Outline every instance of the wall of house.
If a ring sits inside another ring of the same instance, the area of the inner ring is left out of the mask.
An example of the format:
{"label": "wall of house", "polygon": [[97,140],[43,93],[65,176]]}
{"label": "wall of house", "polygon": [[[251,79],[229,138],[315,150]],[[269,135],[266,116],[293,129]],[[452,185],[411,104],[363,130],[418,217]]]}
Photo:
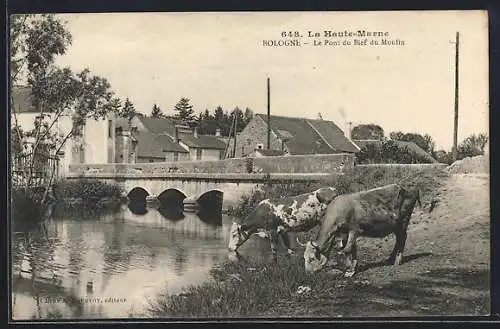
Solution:
{"label": "wall of house", "polygon": [[220,160],[220,150],[207,149],[203,149],[202,152],[202,160]]}
{"label": "wall of house", "polygon": [[[163,161],[170,162],[176,162],[175,157],[175,152],[165,152],[165,160]],[[190,154],[188,153],[182,153],[178,152],[178,160],[176,161],[189,161],[190,159]]]}
{"label": "wall of house", "polygon": [[165,162],[165,160],[164,158],[148,157],[140,157],[138,156],[136,160],[136,163],[152,163],[161,162]]}
{"label": "wall of house", "polygon": [[84,130],[85,152],[85,163],[110,163],[114,157],[114,146],[110,147],[110,145],[114,139],[114,129],[109,130],[108,119],[102,120],[87,120]]}
{"label": "wall of house", "polygon": [[[236,157],[241,157],[247,154],[252,152],[256,148],[259,143],[263,144],[264,148],[267,148],[267,123],[259,117],[257,116],[252,120],[248,124],[243,130],[237,137],[236,144]],[[270,148],[276,150],[281,150],[282,146],[281,140],[271,131],[271,143]],[[233,142],[230,145],[231,150],[229,154],[232,154]]]}

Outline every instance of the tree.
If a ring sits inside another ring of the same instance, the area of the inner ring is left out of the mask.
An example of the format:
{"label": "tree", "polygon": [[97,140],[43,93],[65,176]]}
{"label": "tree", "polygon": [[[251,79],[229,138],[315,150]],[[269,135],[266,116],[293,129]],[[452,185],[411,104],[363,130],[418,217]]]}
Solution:
{"label": "tree", "polygon": [[384,137],[384,132],[382,128],[378,125],[374,124],[362,124],[354,127],[351,132],[351,139],[358,140],[364,140],[371,139],[382,140]]}
{"label": "tree", "polygon": [[175,104],[174,111],[177,113],[173,116],[176,118],[182,120],[186,122],[192,122],[195,118],[193,107],[190,103],[190,101],[188,98],[182,97],[176,105]]}
{"label": "tree", "polygon": [[119,117],[124,118],[128,120],[129,127],[129,131],[130,130],[132,119],[137,116],[137,112],[133,104],[129,99],[128,97],[127,97],[122,108],[119,110],[118,115]]}
{"label": "tree", "polygon": [[484,154],[484,150],[488,142],[488,136],[483,133],[477,135],[473,134],[464,139],[457,147],[458,159],[462,159],[466,157],[471,157]]}
{"label": "tree", "polygon": [[[88,118],[99,119],[104,118],[113,108],[112,95],[110,85],[106,79],[92,75],[87,68],[75,75],[69,68],[59,68],[54,66],[55,57],[65,53],[72,40],[71,34],[67,31],[64,23],[51,14],[41,15],[14,15],[10,26],[11,38],[11,86],[26,84],[31,90],[34,107],[39,111],[39,115],[35,118],[33,130],[22,133],[17,122],[14,103],[11,92],[10,104],[14,121],[14,128],[20,141],[24,136],[32,136],[34,140],[30,155],[28,159],[28,176],[23,186],[27,189],[31,187],[33,168],[42,153],[49,152],[54,155],[58,155],[68,139],[79,135],[82,127]],[[59,132],[55,127],[61,115],[72,113],[73,127],[67,132]],[[43,204],[54,178],[55,168],[52,168],[49,180],[40,203]]]}
{"label": "tree", "polygon": [[427,134],[423,135],[416,133],[404,133],[400,131],[395,132],[391,132],[389,136],[391,140],[411,142],[415,143],[417,145],[429,154],[434,155],[435,142],[431,136]]}
{"label": "tree", "polygon": [[152,118],[161,119],[165,118],[165,116],[160,108],[157,104],[154,104],[152,109],[150,117]]}

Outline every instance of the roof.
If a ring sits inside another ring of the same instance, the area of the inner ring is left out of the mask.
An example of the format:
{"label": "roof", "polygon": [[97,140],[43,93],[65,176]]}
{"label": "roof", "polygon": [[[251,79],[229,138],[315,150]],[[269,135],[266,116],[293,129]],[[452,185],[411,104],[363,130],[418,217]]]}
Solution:
{"label": "roof", "polygon": [[165,158],[164,152],[171,152],[188,153],[188,151],[178,144],[172,141],[170,137],[166,135],[154,134],[150,132],[142,131],[137,131],[135,135],[134,135],[138,142],[137,147],[137,157],[144,157]]}
{"label": "roof", "polygon": [[324,120],[308,120],[309,124],[311,124],[318,134],[322,136],[332,148],[346,152],[350,152],[353,153],[359,151],[358,146],[345,137],[344,132],[336,125],[332,121]]}
{"label": "roof", "polygon": [[260,149],[256,149],[255,152],[259,152],[261,154],[265,156],[283,156],[284,154],[284,152],[280,150],[274,150]]}
{"label": "roof", "polygon": [[143,117],[139,119],[148,130],[152,133],[158,134],[159,133],[166,133],[172,136],[175,134],[175,125],[179,124],[186,125],[182,121],[171,117],[162,119],[154,118]]}
{"label": "roof", "polygon": [[179,137],[182,142],[191,148],[213,149],[224,150],[226,149],[226,144],[220,138],[220,136],[210,135],[204,135],[198,134],[197,139],[193,134],[185,133],[179,133]]}
{"label": "roof", "polygon": [[35,113],[40,112],[32,105],[33,99],[32,93],[30,87],[24,86],[14,86],[11,90],[13,101],[14,106],[13,111],[17,113]]}
{"label": "roof", "polygon": [[[418,155],[424,157],[429,161],[433,163],[437,163],[437,160],[435,159],[428,153],[416,144],[417,143],[411,142],[403,141],[391,140],[394,142],[399,146],[402,147],[406,147],[410,150],[414,152]],[[354,140],[355,143],[361,148],[362,148],[369,144],[376,144],[381,145],[383,141],[379,140]]]}
{"label": "roof", "polygon": [[168,135],[160,134],[155,134],[155,138],[160,144],[163,147],[163,151],[168,152],[170,152],[189,153],[189,151],[184,148],[180,145],[172,140]]}
{"label": "roof", "polygon": [[155,135],[149,132],[139,131],[134,135],[137,140],[137,157],[142,157],[165,158],[165,154],[163,152],[163,148],[160,143],[155,137]]}
{"label": "roof", "polygon": [[[271,129],[280,139],[284,140],[288,149],[291,154],[330,154],[340,152],[346,152],[353,153],[359,150],[347,139],[342,131],[333,122],[324,120],[315,120],[293,117],[275,116],[271,116]],[[267,115],[261,114],[256,114],[256,116],[267,122]]]}

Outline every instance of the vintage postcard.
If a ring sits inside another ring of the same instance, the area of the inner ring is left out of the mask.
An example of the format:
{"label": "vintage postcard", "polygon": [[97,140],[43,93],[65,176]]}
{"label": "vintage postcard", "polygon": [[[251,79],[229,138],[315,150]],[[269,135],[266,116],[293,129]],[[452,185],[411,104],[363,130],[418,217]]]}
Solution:
{"label": "vintage postcard", "polygon": [[11,203],[10,232],[10,312],[12,321],[51,320],[148,319],[289,318],[416,317],[434,315],[490,315],[490,255],[488,15],[486,11],[397,11],[391,12],[237,12],[54,14],[10,16]]}

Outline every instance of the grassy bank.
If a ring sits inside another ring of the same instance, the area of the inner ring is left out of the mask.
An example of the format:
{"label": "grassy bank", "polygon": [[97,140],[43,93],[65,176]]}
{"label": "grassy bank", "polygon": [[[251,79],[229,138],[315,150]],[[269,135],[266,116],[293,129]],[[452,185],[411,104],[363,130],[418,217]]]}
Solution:
{"label": "grassy bank", "polygon": [[[103,212],[116,210],[119,205],[122,201],[122,190],[116,185],[96,181],[80,180],[62,180],[55,183],[53,186],[55,200],[54,211],[54,215],[76,215],[80,217],[84,215],[93,215]],[[12,189],[12,220],[16,222],[37,222],[44,218],[44,214],[51,205],[41,203],[45,189],[39,187],[26,190],[14,187]]]}
{"label": "grassy bank", "polygon": [[[303,261],[301,255],[289,257],[284,255],[279,255],[278,264],[261,262],[256,260],[235,263],[227,261],[211,272],[211,279],[203,285],[188,287],[181,295],[170,295],[166,292],[161,293],[150,303],[149,314],[154,317],[245,317],[258,316],[277,303],[298,302],[307,295],[307,291],[301,293],[299,286],[307,286],[313,291],[325,291],[334,287],[338,276],[325,272],[307,275],[303,268]],[[420,188],[422,193],[421,197],[423,205],[430,203],[436,196],[437,191],[446,175],[440,168],[431,166],[372,166],[368,167],[358,167],[342,175],[321,183],[285,184],[268,185],[243,198],[239,206],[233,209],[232,214],[240,219],[250,212],[260,200],[271,197],[280,197],[307,192],[323,186],[334,186],[344,193],[353,192],[393,183],[400,183],[406,186],[414,186]],[[308,232],[297,234],[302,240],[311,237],[317,232],[316,228]]]}

